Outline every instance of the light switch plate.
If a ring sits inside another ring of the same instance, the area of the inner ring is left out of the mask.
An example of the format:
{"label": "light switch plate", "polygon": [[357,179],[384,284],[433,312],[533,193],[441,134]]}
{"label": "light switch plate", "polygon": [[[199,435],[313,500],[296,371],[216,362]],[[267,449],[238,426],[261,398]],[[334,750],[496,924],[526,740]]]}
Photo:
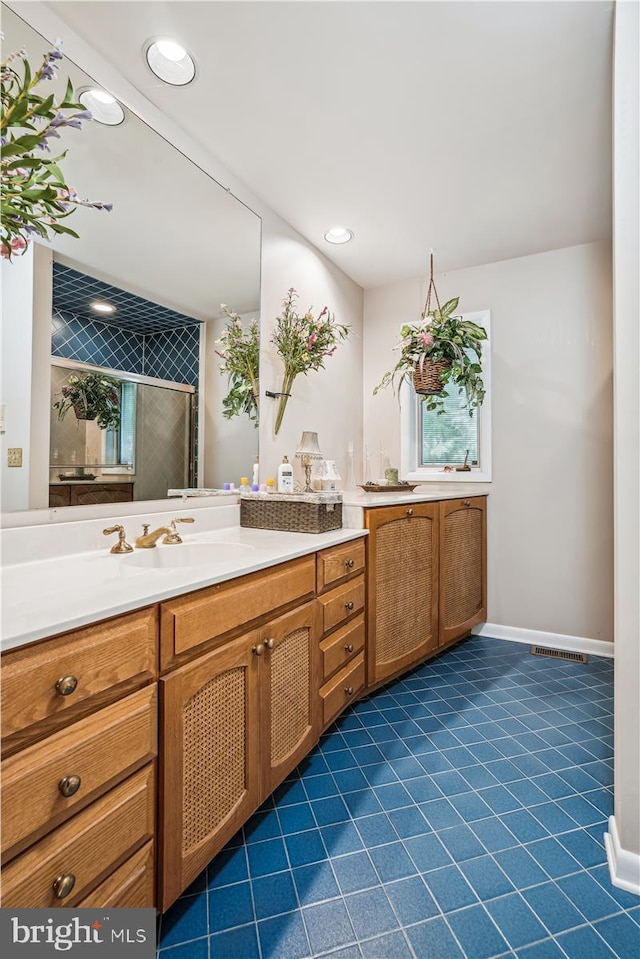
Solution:
{"label": "light switch plate", "polygon": [[23,451],[22,448],[8,448],[8,467],[22,467],[22,455]]}

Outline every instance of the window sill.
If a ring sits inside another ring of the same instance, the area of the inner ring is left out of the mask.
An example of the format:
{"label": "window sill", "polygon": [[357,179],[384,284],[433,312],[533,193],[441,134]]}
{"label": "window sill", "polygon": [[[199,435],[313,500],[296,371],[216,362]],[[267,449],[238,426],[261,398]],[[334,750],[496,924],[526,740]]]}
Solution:
{"label": "window sill", "polygon": [[431,482],[444,483],[448,482],[487,483],[491,483],[491,472],[473,468],[469,471],[460,471],[446,472],[441,468],[438,469],[418,469],[404,474],[402,478],[407,481],[413,483],[425,484]]}

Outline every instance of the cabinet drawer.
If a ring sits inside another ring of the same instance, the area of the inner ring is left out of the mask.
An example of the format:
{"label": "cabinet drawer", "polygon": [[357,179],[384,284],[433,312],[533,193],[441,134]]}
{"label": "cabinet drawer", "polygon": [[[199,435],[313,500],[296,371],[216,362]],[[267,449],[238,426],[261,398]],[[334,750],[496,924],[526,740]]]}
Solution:
{"label": "cabinet drawer", "polygon": [[360,653],[354,661],[345,667],[330,681],[321,688],[320,693],[323,706],[323,722],[326,727],[353,699],[363,686],[365,677],[364,654]]}
{"label": "cabinet drawer", "polygon": [[341,586],[322,596],[318,600],[322,613],[322,631],[326,633],[354,615],[364,608],[365,587],[364,582],[364,577],[360,575],[357,579],[348,582]]}
{"label": "cabinet drawer", "polygon": [[[157,751],[157,688],[154,683],[2,761],[2,853],[5,861],[32,841],[70,817],[112,785],[154,757]],[[70,777],[77,777],[81,780],[75,792],[68,794],[75,784]]]}
{"label": "cabinet drawer", "polygon": [[165,669],[175,657],[200,645],[246,625],[288,604],[313,594],[315,587],[315,555],[310,555],[266,570],[164,602],[161,608],[162,665]]}
{"label": "cabinet drawer", "polygon": [[135,613],[119,617],[37,644],[10,651],[2,656],[2,703],[1,726],[4,753],[46,735],[95,708],[155,678],[157,671],[156,633],[157,623],[155,606]]}
{"label": "cabinet drawer", "polygon": [[364,570],[365,562],[365,551],[364,542],[362,538],[351,542],[322,551],[317,554],[317,592],[321,593],[326,589],[335,585]]}
{"label": "cabinet drawer", "polygon": [[154,842],[148,842],[145,846],[132,856],[120,867],[78,904],[78,908],[149,908],[155,905]]}
{"label": "cabinet drawer", "polygon": [[343,666],[362,650],[364,646],[365,632],[364,617],[361,615],[355,620],[342,627],[321,641],[320,645],[323,665],[323,679],[327,680],[335,671]]}
{"label": "cabinet drawer", "polygon": [[[12,861],[3,869],[2,906],[43,908],[78,905],[91,890],[143,844],[154,837],[154,764],[149,764]],[[73,877],[73,884],[69,894],[60,899],[54,889],[54,884],[59,877]]]}

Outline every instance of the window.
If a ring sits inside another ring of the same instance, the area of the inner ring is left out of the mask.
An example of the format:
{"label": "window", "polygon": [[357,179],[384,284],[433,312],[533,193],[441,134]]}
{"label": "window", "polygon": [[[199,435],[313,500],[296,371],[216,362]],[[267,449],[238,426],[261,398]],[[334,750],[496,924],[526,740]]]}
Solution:
{"label": "window", "polygon": [[[487,330],[488,338],[483,347],[482,362],[482,376],[486,392],[484,403],[471,417],[465,405],[464,391],[459,391],[453,386],[448,387],[444,413],[439,414],[427,411],[421,398],[406,381],[401,390],[401,474],[404,479],[413,482],[445,481],[449,480],[485,482],[491,480],[491,365],[490,314],[488,310],[463,314],[464,319],[473,321]],[[469,450],[467,463],[471,468],[470,472],[443,471],[446,466],[461,466]]]}
{"label": "window", "polygon": [[135,466],[135,435],[136,413],[136,384],[132,382],[122,382],[120,389],[120,425],[118,430],[103,430],[103,464],[113,464],[113,468],[102,470],[106,473],[131,472]]}

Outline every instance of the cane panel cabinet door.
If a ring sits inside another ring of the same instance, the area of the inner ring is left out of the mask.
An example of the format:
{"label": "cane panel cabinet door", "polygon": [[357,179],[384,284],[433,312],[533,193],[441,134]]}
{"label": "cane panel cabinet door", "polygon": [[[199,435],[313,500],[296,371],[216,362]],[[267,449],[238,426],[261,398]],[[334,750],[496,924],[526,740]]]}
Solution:
{"label": "cane panel cabinet door", "polygon": [[261,765],[263,779],[261,800],[270,794],[317,742],[319,731],[319,669],[320,653],[317,635],[317,605],[311,602],[274,620],[260,630],[261,655],[260,696]]}
{"label": "cane panel cabinet door", "polygon": [[369,531],[367,565],[367,686],[371,687],[403,671],[431,654],[438,647],[438,545],[439,503],[431,502],[369,509],[365,510],[365,524]]}
{"label": "cane panel cabinet door", "polygon": [[163,744],[160,797],[160,907],[163,912],[193,880],[240,827],[259,804],[261,789],[259,762],[259,658],[255,652],[260,640],[258,629],[243,635],[175,670],[160,680]]}
{"label": "cane panel cabinet door", "polygon": [[473,626],[486,620],[487,567],[486,530],[486,496],[474,497],[440,502],[440,548],[439,553],[440,575],[439,646],[445,646],[468,634]]}

